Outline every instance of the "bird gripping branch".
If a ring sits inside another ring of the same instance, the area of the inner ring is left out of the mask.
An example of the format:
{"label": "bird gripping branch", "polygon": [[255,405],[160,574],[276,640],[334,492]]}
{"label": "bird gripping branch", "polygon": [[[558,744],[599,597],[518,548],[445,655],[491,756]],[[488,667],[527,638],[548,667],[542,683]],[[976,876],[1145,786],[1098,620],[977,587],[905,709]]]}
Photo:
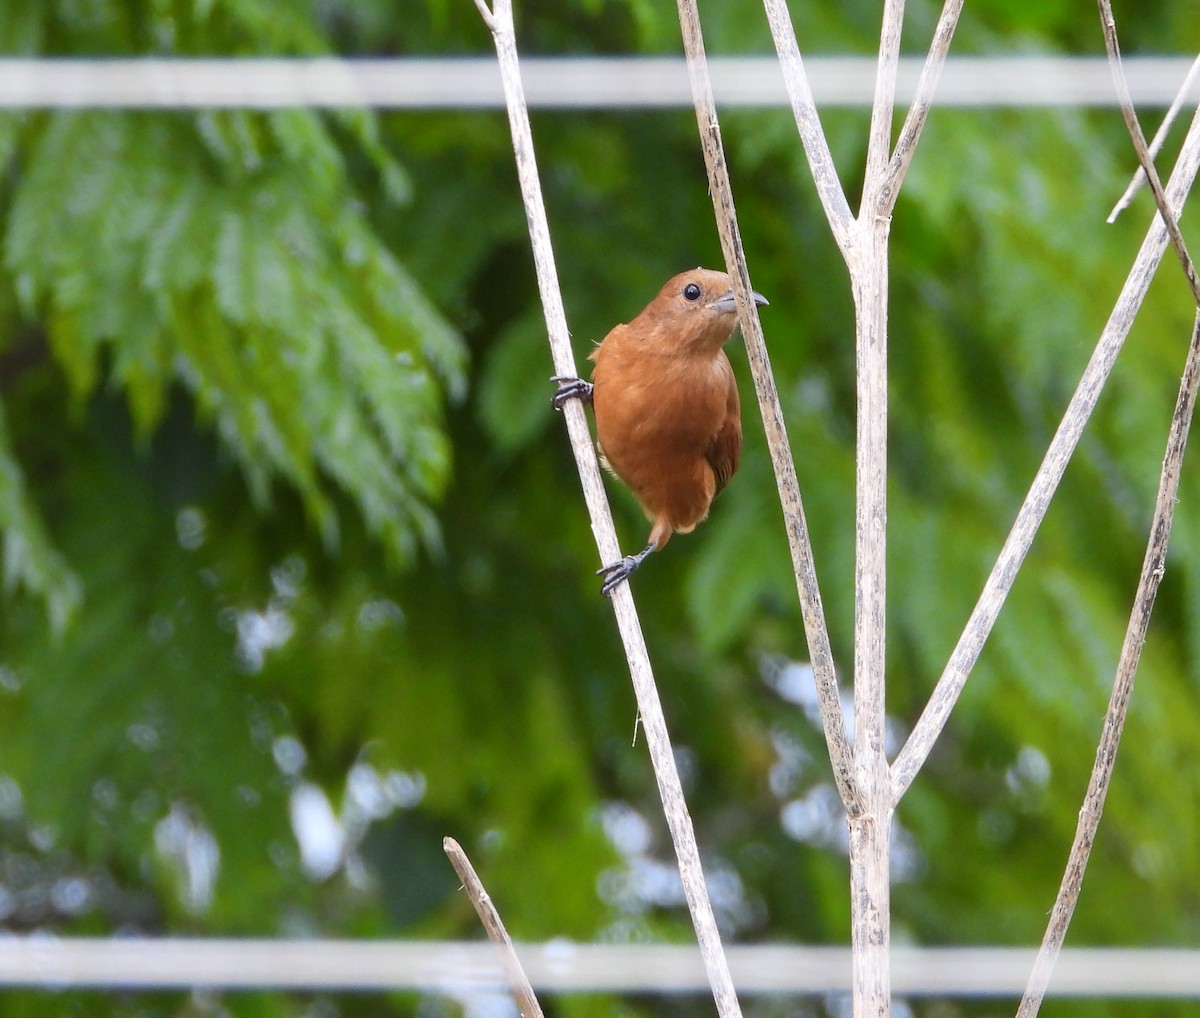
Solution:
{"label": "bird gripping branch", "polygon": [[[713,499],[727,484],[739,465],[742,441],[739,398],[733,371],[723,348],[737,325],[736,306],[728,274],[700,268],[675,275],[635,319],[614,327],[589,357],[595,362],[592,383],[570,375],[551,378],[559,386],[551,401],[556,410],[571,398],[592,402],[602,463],[632,490],[652,525],[646,548],[597,570],[603,579],[602,594],[609,595],[640,566],[650,553],[663,548],[673,532],[688,533],[707,517]],[[751,292],[756,306],[769,303],[759,293]]]}

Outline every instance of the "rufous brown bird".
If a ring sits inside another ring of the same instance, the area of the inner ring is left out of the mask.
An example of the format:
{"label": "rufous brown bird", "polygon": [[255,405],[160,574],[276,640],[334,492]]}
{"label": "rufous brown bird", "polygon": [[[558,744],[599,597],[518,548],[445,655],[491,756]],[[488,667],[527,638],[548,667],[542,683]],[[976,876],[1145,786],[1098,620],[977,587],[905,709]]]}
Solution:
{"label": "rufous brown bird", "polygon": [[[707,517],[713,498],[724,488],[739,466],[742,441],[739,400],[734,374],[723,348],[737,324],[736,305],[727,273],[699,268],[672,277],[642,312],[629,323],[616,325],[589,357],[595,364],[591,383],[577,377],[554,376],[559,388],[550,401],[557,410],[574,397],[592,403],[602,463],[632,490],[652,525],[647,545],[642,551],[600,568],[603,594],[608,595],[634,572],[651,552],[662,549],[674,532],[687,533]],[[761,307],[769,302],[754,291],[752,300]]]}

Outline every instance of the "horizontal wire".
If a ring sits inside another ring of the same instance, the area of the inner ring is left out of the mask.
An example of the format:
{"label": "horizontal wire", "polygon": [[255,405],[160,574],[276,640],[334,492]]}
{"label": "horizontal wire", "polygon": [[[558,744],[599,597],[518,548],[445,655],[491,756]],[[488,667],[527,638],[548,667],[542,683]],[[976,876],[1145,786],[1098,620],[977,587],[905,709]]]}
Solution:
{"label": "horizontal wire", "polygon": [[[38,934],[0,937],[0,987],[85,988],[266,988],[352,990],[418,989],[455,996],[504,990],[506,981],[498,954],[490,943],[358,940],[131,938],[63,938]],[[518,954],[534,987],[544,993],[708,993],[708,983],[695,946],[583,944],[552,940],[544,944],[517,944]],[[1200,999],[1200,949],[1064,949],[1053,974],[1052,997],[1136,997]],[[982,947],[896,948],[891,953],[893,988],[898,995],[976,997],[1020,994],[1036,953],[1032,948]],[[850,950],[839,947],[754,945],[728,947],[729,964],[739,992],[751,995],[837,993],[850,990]]]}
{"label": "horizontal wire", "polygon": [[[491,57],[462,58],[332,59],[159,59],[0,59],[0,108],[216,108],[367,107],[394,109],[503,109],[504,101],[497,65]],[[938,106],[1115,106],[1112,78],[1105,57],[1037,56],[950,57],[937,96]],[[529,106],[544,109],[690,108],[692,100],[684,59],[671,57],[528,58],[521,64]],[[710,61],[716,99],[724,106],[783,107],[788,101],[775,56],[714,57]],[[805,62],[817,103],[826,106],[870,106],[877,63],[873,57],[828,56],[807,58]],[[1127,57],[1124,62],[1134,100],[1139,107],[1168,106],[1188,73],[1191,57]],[[899,67],[898,101],[902,106],[913,96],[923,60],[906,56]]]}

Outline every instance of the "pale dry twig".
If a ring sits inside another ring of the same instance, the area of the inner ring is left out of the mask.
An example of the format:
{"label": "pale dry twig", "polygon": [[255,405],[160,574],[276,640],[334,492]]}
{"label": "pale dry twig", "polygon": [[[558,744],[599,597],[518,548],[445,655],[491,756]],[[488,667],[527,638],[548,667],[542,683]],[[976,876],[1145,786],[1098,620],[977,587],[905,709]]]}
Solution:
{"label": "pale dry twig", "polygon": [[1193,414],[1200,373],[1200,284],[1173,208],[1161,184],[1132,103],[1121,61],[1114,17],[1109,0],[1098,0],[1101,20],[1119,103],[1138,161],[1159,210],[1159,217],[1175,249],[1197,305],[1191,340],[1169,432],[1144,561],[1118,663],[1104,725],[1064,875],[1018,1013],[1018,1018],[1033,1018],[1039,1010],[1073,915],[1111,781],[1136,673],[1159,586],[1165,573],[1168,543],[1176,507],[1183,457]]}
{"label": "pale dry twig", "polygon": [[[705,881],[698,848],[652,670],[629,584],[621,584],[613,591],[612,602],[626,654],[648,748],[679,867],[681,881],[720,1018],[741,1018],[739,1007]],[[481,0],[474,0],[493,36],[500,67],[522,194],[556,375],[577,375],[551,245],[517,55],[511,0],[495,0],[491,9]],[[612,562],[621,557],[595,451],[582,405],[573,399],[564,406],[570,440],[602,562]]]}
{"label": "pale dry twig", "polygon": [[1182,460],[1194,409],[1200,370],[1200,315],[1198,311],[1169,434],[1149,540],[1130,618],[1120,653],[1114,683],[1095,760],[1067,864],[1046,931],[1017,1014],[1018,1018],[1033,1018],[1038,1012],[1074,911],[1110,783],[1134,681],[1154,602],[1165,571],[1167,547],[1176,503]]}
{"label": "pale dry twig", "polygon": [[[1195,84],[1200,78],[1200,54],[1192,64],[1149,145],[1149,152],[1151,159],[1157,158],[1173,124]],[[1107,222],[1113,223],[1121,212],[1129,206],[1138,190],[1146,179],[1145,173],[1140,164],[1130,183],[1107,217]]]}
{"label": "pale dry twig", "polygon": [[[1160,217],[1149,228],[1094,351],[1084,371],[981,594],[921,716],[892,765],[892,792],[894,801],[899,801],[929,754],[969,676],[1005,600],[1118,355],[1165,250],[1168,236]],[[1200,165],[1200,116],[1194,119],[1165,192],[1171,206],[1178,209],[1190,189]]]}
{"label": "pale dry twig", "polygon": [[839,695],[835,668],[798,479],[757,307],[750,298],[751,286],[736,215],[695,0],[679,0],[678,7],[702,146],[719,235],[738,303],[742,330],[781,501],[824,730],[836,784],[845,807],[852,816],[862,812],[860,794],[854,782],[852,757]]}
{"label": "pale dry twig", "polygon": [[543,1013],[532,986],[527,976],[499,914],[468,857],[456,840],[447,836],[443,841],[443,848],[460,879],[489,938],[500,952],[506,976],[523,1018],[543,1018]]}

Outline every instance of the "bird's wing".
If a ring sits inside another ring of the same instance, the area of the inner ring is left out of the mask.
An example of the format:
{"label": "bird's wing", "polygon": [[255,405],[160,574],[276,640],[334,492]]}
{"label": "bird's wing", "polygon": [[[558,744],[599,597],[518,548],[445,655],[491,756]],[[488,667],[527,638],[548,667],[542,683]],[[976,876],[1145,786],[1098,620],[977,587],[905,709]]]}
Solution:
{"label": "bird's wing", "polygon": [[739,466],[742,443],[739,400],[736,385],[730,372],[725,415],[721,426],[714,436],[706,453],[706,457],[715,475],[716,487],[714,494],[720,492],[727,484]]}

